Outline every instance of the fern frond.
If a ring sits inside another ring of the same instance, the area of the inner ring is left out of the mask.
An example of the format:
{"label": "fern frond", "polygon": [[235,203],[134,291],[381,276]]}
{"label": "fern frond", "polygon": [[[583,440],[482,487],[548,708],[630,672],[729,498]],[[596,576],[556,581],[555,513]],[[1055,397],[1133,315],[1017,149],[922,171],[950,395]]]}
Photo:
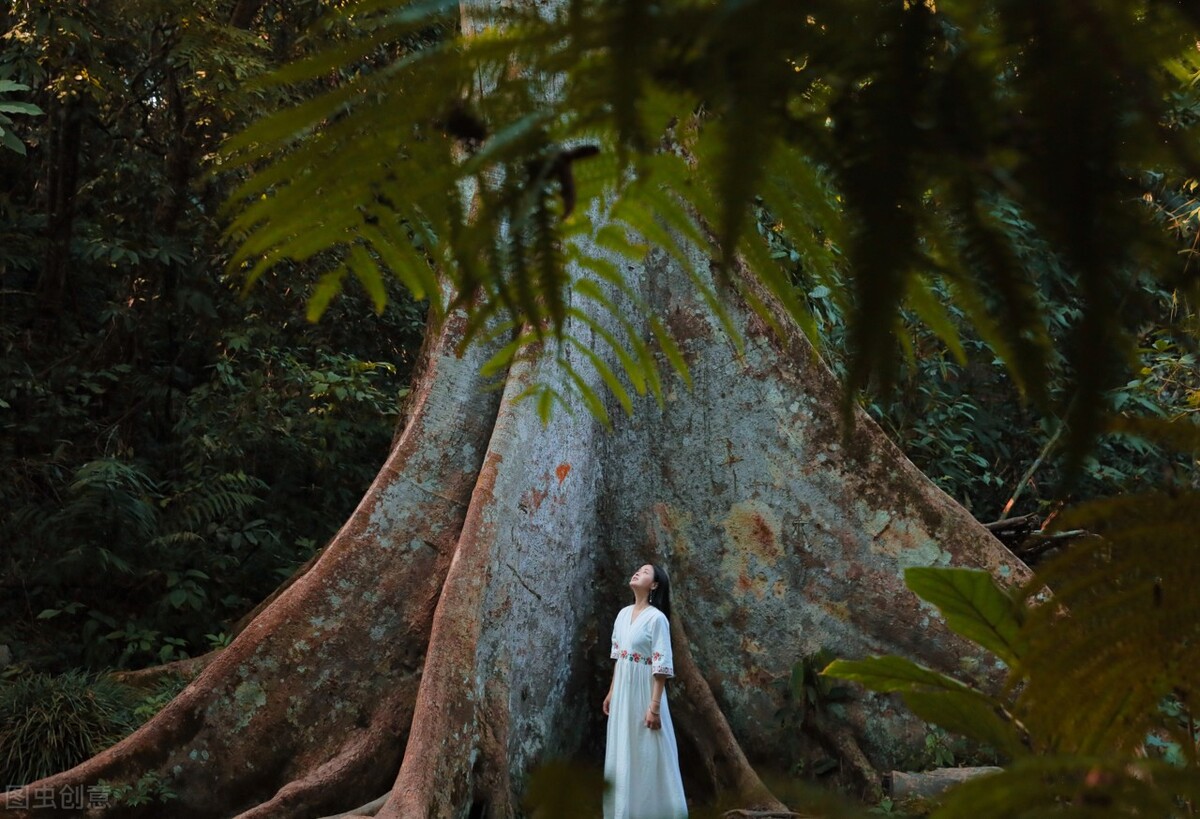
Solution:
{"label": "fern frond", "polygon": [[85,463],[78,468],[68,488],[68,499],[48,523],[50,527],[62,527],[73,531],[78,538],[89,539],[97,534],[106,535],[116,532],[131,535],[135,541],[150,537],[158,525],[158,517],[153,502],[158,492],[156,481],[135,465],[115,459],[107,458]]}
{"label": "fern frond", "polygon": [[269,487],[261,480],[241,472],[223,474],[192,487],[168,499],[165,504],[169,520],[163,527],[166,531],[158,538],[163,544],[175,536],[189,537],[195,532],[197,537],[207,525],[238,517],[261,501],[261,494]]}
{"label": "fern frond", "polygon": [[[271,82],[294,83],[386,48],[399,55],[307,102],[272,116],[229,142],[222,167],[256,170],[230,198],[232,267],[253,279],[285,260],[321,260],[348,267],[380,304],[383,267],[417,293],[433,294],[434,269],[453,289],[473,334],[501,318],[564,342],[573,260],[606,252],[640,265],[650,243],[681,266],[731,341],[741,343],[707,269],[734,270],[733,259],[813,338],[816,322],[791,286],[791,275],[752,233],[758,195],[797,252],[805,275],[827,286],[848,323],[852,352],[847,378],[851,393],[869,382],[887,386],[896,364],[898,317],[906,301],[962,359],[963,348],[932,293],[943,286],[1009,368],[1024,395],[1044,404],[1047,369],[1065,354],[1078,398],[1065,409],[1072,458],[1102,430],[1103,394],[1119,380],[1132,340],[1112,319],[1135,274],[1170,270],[1157,228],[1142,216],[1130,168],[1165,167],[1186,175],[1200,164],[1182,128],[1164,126],[1167,101],[1194,61],[1195,20],[1165,3],[1134,13],[1127,4],[1101,2],[1081,26],[1061,7],[1025,0],[992,9],[964,3],[843,3],[808,7],[781,0],[729,3],[576,0],[562,5],[471,7],[470,35],[454,39],[445,27],[449,3],[373,0],[346,5],[339,20],[363,34],[280,72]],[[1052,342],[1029,268],[1038,258],[1076,276],[1084,311],[1069,343]],[[479,140],[464,140],[447,125],[448,110],[467,109]],[[599,157],[561,174],[565,145],[599,149]],[[442,25],[439,42],[412,43],[412,33]],[[998,203],[1008,201],[1022,224],[1010,223]],[[771,307],[751,297],[753,308],[771,322]],[[595,245],[571,251],[593,226]]]}
{"label": "fern frond", "polygon": [[1192,703],[1200,693],[1200,597],[1194,592],[1200,583],[1200,555],[1194,534],[1200,530],[1200,492],[1155,492],[1096,501],[1067,511],[1055,522],[1056,529],[1084,529],[1095,534],[1044,567],[1039,578],[1054,591],[1054,602],[1035,609],[1027,628],[1030,649],[1020,668],[1029,681],[1018,701],[1028,720],[1063,750],[1087,754],[1106,749],[1129,749],[1141,743],[1155,721],[1157,702],[1173,691]]}

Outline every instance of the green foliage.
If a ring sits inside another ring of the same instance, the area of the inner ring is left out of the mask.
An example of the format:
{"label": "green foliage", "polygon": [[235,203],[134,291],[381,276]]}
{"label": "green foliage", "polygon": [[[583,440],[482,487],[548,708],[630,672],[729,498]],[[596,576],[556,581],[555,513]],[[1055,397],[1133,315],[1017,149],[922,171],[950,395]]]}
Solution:
{"label": "green foliage", "polygon": [[117,742],[136,727],[137,722],[132,713],[133,698],[129,690],[103,677],[76,670],[57,676],[33,672],[0,684],[0,776],[6,783],[24,784],[70,768]]}
{"label": "green foliage", "polygon": [[[0,469],[0,539],[10,547],[0,617],[32,665],[137,665],[175,659],[228,642],[228,625],[312,553],[352,508],[388,446],[425,307],[444,314],[447,283],[479,338],[503,339],[489,371],[547,351],[559,369],[528,390],[543,418],[576,391],[601,418],[609,411],[580,373],[591,366],[626,412],[635,394],[662,397],[663,368],[689,378],[678,341],[627,277],[628,266],[669,257],[684,266],[735,344],[726,304],[777,300],[919,465],[976,510],[999,510],[1040,455],[1039,487],[1055,487],[1078,464],[1080,498],[1137,489],[1124,503],[1080,507],[1054,523],[1104,533],[1044,572],[1056,604],[1028,610],[976,577],[924,578],[952,625],[1000,654],[1020,685],[998,697],[905,663],[851,668],[864,679],[900,690],[916,712],[993,743],[1017,761],[998,801],[975,791],[984,813],[1008,799],[1087,801],[1144,795],[1130,777],[1168,787],[1171,762],[1195,766],[1195,543],[1195,416],[1200,394],[1195,358],[1194,245],[1200,220],[1191,143],[1200,112],[1195,15],[1186,4],[897,2],[568,2],[559,16],[516,8],[471,21],[474,37],[456,38],[458,2],[267,3],[248,31],[226,25],[220,4],[142,0],[118,5],[52,0],[13,9],[0,58],[0,94],[24,88],[46,117],[19,117],[11,133],[31,156],[0,151],[0,169],[13,184],[0,200]],[[838,699],[808,658],[789,682],[797,721]],[[131,805],[169,796],[169,788],[148,778],[123,790]],[[233,257],[215,251],[219,202],[228,201]],[[582,327],[621,364],[610,370],[578,336]],[[1145,737],[1163,759],[1129,763],[1130,749]],[[1167,473],[1177,477],[1167,494],[1143,494]],[[1045,508],[1052,490],[1032,487],[1024,498]],[[331,14],[301,36],[321,8]]]}
{"label": "green foliage", "polygon": [[135,807],[156,804],[168,804],[179,796],[172,790],[169,780],[165,780],[156,772],[152,771],[140,776],[135,782],[117,785],[103,779],[97,780],[97,785],[107,793],[106,805],[124,805]]}
{"label": "green foliage", "polygon": [[905,570],[906,585],[922,599],[937,606],[951,629],[993,653],[1010,666],[1015,666],[1026,652],[1021,632],[1025,612],[1019,602],[1010,594],[999,588],[989,574],[979,571],[951,571],[918,567]]}
{"label": "green foliage", "polygon": [[[214,214],[230,183],[207,175],[214,149],[225,133],[296,96],[246,85],[270,66],[304,54],[302,34],[322,4],[266,5],[246,30],[227,23],[230,4],[137,0],[117,6],[54,0],[17,7],[3,17],[0,82],[22,84],[47,117],[18,117],[15,134],[30,147],[28,159],[0,150],[0,172],[9,184],[0,200],[0,406],[0,537],[6,545],[0,620],[11,625],[10,645],[26,668],[129,667],[189,657],[227,640],[234,622],[313,554],[350,512],[387,452],[424,321],[424,307],[391,284],[386,311],[374,317],[355,294],[344,298],[316,329],[303,320],[304,302],[320,277],[314,270],[290,269],[287,284],[268,276],[248,299],[238,300],[239,283],[225,277]],[[325,89],[338,81],[331,74],[316,84]]]}
{"label": "green foliage", "polygon": [[6,99],[3,95],[19,91],[29,91],[29,86],[9,80],[0,80],[0,145],[23,156],[27,153],[25,145],[12,131],[13,121],[9,114],[40,115],[44,113],[38,106],[30,103]]}
{"label": "green foliage", "polygon": [[924,741],[924,751],[929,763],[929,767],[933,768],[954,767],[956,763],[955,753],[948,742],[946,733],[939,730],[935,728],[926,734]]}
{"label": "green foliage", "polygon": [[150,692],[144,695],[139,703],[133,708],[132,715],[139,725],[147,721],[161,710],[190,684],[190,679],[174,675],[166,675],[158,681]]}
{"label": "green foliage", "polygon": [[[1196,310],[1182,292],[1138,281],[1138,310],[1130,303],[1120,321],[1136,330],[1137,358],[1129,373],[1134,377],[1105,396],[1112,413],[1110,429],[1133,423],[1134,414],[1174,421],[1180,430],[1173,444],[1160,424],[1156,442],[1123,435],[1105,435],[1093,446],[1073,482],[1067,481],[1068,457],[1061,409],[1073,400],[1074,388],[1067,360],[1056,353],[1045,388],[1052,401],[1050,414],[1023,401],[1004,362],[941,285],[931,291],[936,303],[945,305],[950,337],[957,337],[965,362],[943,332],[935,332],[923,322],[922,314],[908,308],[902,311],[901,358],[893,391],[869,390],[859,402],[930,478],[983,521],[1029,512],[1051,515],[1061,504],[1069,487],[1074,498],[1108,496],[1155,487],[1168,472],[1183,480],[1196,473],[1186,436],[1194,420],[1200,373],[1192,364],[1199,337]],[[844,380],[849,356],[844,276],[820,279],[798,263],[795,247],[776,229],[773,215],[761,210],[757,227],[771,243],[772,255],[790,265],[789,273],[817,320],[818,346],[827,364]],[[1076,282],[1048,246],[1031,232],[1031,225],[1009,206],[996,210],[997,223],[1022,248],[1021,259],[1038,286],[1038,296],[1055,350],[1065,347],[1081,316],[1073,291]],[[1158,193],[1178,210],[1190,212],[1196,203]],[[1189,254],[1194,234],[1181,235],[1181,253]]]}
{"label": "green foliage", "polygon": [[[1045,568],[1025,590],[1021,603],[983,572],[963,569],[917,568],[906,570],[906,582],[913,591],[939,609],[951,629],[1003,657],[1009,669],[1004,693],[991,694],[896,656],[832,661],[823,673],[883,692],[898,692],[917,715],[944,728],[993,746],[1011,762],[1004,773],[957,787],[934,815],[940,817],[1040,815],[1054,805],[1068,816],[1081,806],[1105,805],[1115,815],[1188,815],[1186,805],[1197,798],[1197,752],[1200,742],[1189,706],[1197,693],[1194,577],[1184,577],[1179,587],[1170,580],[1162,556],[1139,553],[1137,561],[1117,557],[1131,547],[1128,521],[1140,515],[1163,513],[1162,503],[1132,498],[1101,502],[1072,512],[1070,523],[1110,521],[1101,546],[1079,547]],[[1170,736],[1181,752],[1148,759],[1139,751],[1148,744],[1165,747]],[[1056,590],[1048,601],[1040,598],[1046,581]],[[1158,572],[1148,584],[1139,579],[1147,572]],[[1194,498],[1179,501],[1194,510]]]}

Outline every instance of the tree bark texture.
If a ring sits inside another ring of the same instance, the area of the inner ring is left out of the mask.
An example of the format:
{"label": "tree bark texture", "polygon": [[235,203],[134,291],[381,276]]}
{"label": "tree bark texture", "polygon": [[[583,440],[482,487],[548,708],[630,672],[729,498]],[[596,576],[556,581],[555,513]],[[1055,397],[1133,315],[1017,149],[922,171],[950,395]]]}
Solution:
{"label": "tree bark texture", "polygon": [[[464,326],[458,315],[431,331],[406,427],[357,510],[311,568],[279,594],[164,710],[130,737],[76,768],[33,784],[39,787],[131,781],[157,770],[179,796],[167,809],[176,817],[313,817],[347,811],[389,791],[379,817],[519,816],[528,773],[547,760],[594,758],[604,732],[599,707],[610,671],[607,650],[612,618],[627,601],[626,577],[638,564],[661,561],[673,572],[676,641],[685,647],[671,694],[690,795],[698,799],[734,791],[747,809],[781,810],[749,765],[775,759],[785,738],[778,727],[779,687],[795,662],[825,646],[846,657],[896,652],[949,672],[999,673],[903,586],[902,570],[915,565],[974,565],[1015,581],[1028,572],[999,542],[914,467],[861,412],[848,439],[838,424],[839,385],[793,326],[778,338],[732,294],[726,294],[747,346],[738,356],[676,265],[658,251],[632,276],[643,297],[665,314],[691,367],[694,389],[667,378],[664,407],[645,397],[608,432],[577,402],[542,426],[532,401],[513,400],[534,379],[552,377],[550,356],[516,363],[498,391],[478,375],[489,351],[472,346],[460,359],[453,351]],[[866,694],[849,706],[841,728],[877,769],[888,769],[923,730],[892,698]],[[111,806],[90,816],[155,816],[164,809]],[[582,325],[569,329],[604,350]]]}

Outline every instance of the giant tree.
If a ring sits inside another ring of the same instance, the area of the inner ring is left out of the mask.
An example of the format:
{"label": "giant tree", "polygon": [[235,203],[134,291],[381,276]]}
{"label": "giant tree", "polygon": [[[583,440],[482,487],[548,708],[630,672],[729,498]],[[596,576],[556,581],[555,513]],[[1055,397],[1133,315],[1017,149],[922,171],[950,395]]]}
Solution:
{"label": "giant tree", "polygon": [[[30,787],[132,781],[153,770],[171,782],[173,816],[312,816],[348,810],[382,793],[365,812],[387,817],[518,815],[532,769],[579,754],[599,733],[608,631],[629,568],[653,558],[674,570],[678,675],[671,692],[691,794],[780,808],[751,768],[782,742],[774,680],[823,647],[845,656],[898,652],[934,668],[995,681],[1000,673],[902,587],[908,565],[973,565],[1018,583],[1028,571],[963,510],[914,468],[854,404],[854,390],[888,375],[897,309],[907,303],[954,345],[956,340],[930,282],[943,280],[1007,360],[1032,402],[1050,351],[1017,251],[990,215],[997,201],[1022,208],[1078,275],[1083,311],[1074,337],[1079,398],[1061,409],[1082,446],[1102,428],[1096,401],[1120,374],[1121,327],[1112,320],[1131,267],[1160,248],[1124,194],[1142,190],[1125,169],[1190,158],[1161,116],[1166,80],[1152,61],[1184,52],[1172,9],[1097,4],[1087,13],[1019,3],[860,3],[637,3],[465,4],[461,38],[412,38],[454,10],[450,4],[362,3],[350,17],[362,39],[278,73],[275,82],[303,81],[388,43],[411,43],[397,59],[236,137],[222,161],[254,170],[233,197],[232,233],[249,280],[287,259],[329,264],[311,304],[314,316],[353,278],[382,299],[382,275],[394,274],[433,305],[422,359],[394,447],[360,505],[329,545],[149,724],[88,762]],[[811,720],[808,739],[837,755],[869,785],[920,729],[890,698],[859,697],[843,720]],[[789,282],[787,263],[846,272],[856,351],[846,391],[812,348],[804,301]],[[794,248],[777,265],[767,239],[775,232]]]}

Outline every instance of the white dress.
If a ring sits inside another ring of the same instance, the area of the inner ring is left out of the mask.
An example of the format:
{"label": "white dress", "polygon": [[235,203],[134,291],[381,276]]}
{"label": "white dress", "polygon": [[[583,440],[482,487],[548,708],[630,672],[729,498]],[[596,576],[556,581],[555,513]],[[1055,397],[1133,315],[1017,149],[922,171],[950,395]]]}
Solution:
{"label": "white dress", "polygon": [[607,728],[605,778],[610,785],[604,797],[603,819],[680,819],[687,816],[687,807],[679,769],[677,747],[665,689],[660,704],[661,730],[646,728],[644,718],[650,704],[652,678],[654,674],[673,676],[669,623],[665,615],[653,606],[644,609],[631,624],[633,606],[626,606],[617,616],[613,627],[611,656],[616,662]]}

